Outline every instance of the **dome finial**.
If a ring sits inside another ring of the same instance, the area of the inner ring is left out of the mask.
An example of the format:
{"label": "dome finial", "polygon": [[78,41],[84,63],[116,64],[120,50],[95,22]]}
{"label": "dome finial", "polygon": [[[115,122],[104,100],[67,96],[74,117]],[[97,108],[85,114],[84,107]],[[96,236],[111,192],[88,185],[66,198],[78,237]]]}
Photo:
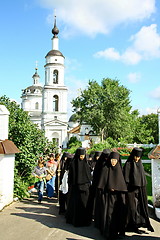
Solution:
{"label": "dome finial", "polygon": [[53,27],[52,32],[55,38],[56,36],[57,38],[57,36],[59,32],[59,30],[56,25],[56,9],[54,9],[54,29]]}
{"label": "dome finial", "polygon": [[36,62],[35,73],[37,73],[38,67],[38,61],[36,60],[35,64]]}

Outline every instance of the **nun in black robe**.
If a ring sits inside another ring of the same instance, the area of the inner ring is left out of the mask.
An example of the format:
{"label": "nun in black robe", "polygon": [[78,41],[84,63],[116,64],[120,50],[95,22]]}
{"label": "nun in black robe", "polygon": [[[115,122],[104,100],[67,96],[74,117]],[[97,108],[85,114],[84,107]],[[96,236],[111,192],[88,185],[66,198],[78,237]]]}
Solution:
{"label": "nun in black robe", "polygon": [[91,165],[92,171],[94,171],[95,166],[99,158],[102,153],[101,151],[95,151],[94,156],[93,154],[93,159]]}
{"label": "nun in black robe", "polygon": [[[66,218],[66,222],[72,224],[76,227],[89,225],[88,218],[87,204],[89,195],[89,190],[91,183],[91,171],[88,164],[87,163],[86,156],[86,152],[85,148],[78,148],[76,151],[74,158],[70,165],[69,170],[68,181],[69,187],[67,205]],[[84,159],[80,158],[83,154]]]}
{"label": "nun in black robe", "polygon": [[143,165],[141,159],[143,151],[142,149],[138,148],[134,148],[131,153],[123,168],[124,173],[124,177],[127,185],[128,190],[127,199],[127,213],[126,230],[129,231],[135,232],[140,234],[144,232],[144,231],[137,229],[141,227],[147,228],[150,231],[154,231],[150,223],[148,211],[148,206],[147,197],[146,186],[147,182],[146,179]]}
{"label": "nun in black robe", "polygon": [[73,158],[73,155],[67,152],[64,152],[61,159],[60,164],[60,180],[59,197],[59,214],[65,214],[66,210],[67,199],[68,191],[67,193],[65,188],[65,193],[63,188],[62,186],[63,184],[62,182],[64,177],[66,177],[65,173],[66,174],[68,175],[69,167],[71,162]]}
{"label": "nun in black robe", "polygon": [[111,152],[109,158],[105,163],[102,168],[100,177],[99,182],[97,187],[99,195],[96,195],[96,202],[100,203],[95,205],[95,210],[98,214],[95,214],[95,221],[102,234],[107,240],[116,239],[125,235],[125,229],[126,211],[125,196],[127,192],[127,187],[124,179],[121,162],[120,156],[118,152]]}
{"label": "nun in black robe", "polygon": [[103,166],[107,160],[109,155],[111,151],[108,149],[104,149],[103,152],[99,152],[100,157],[96,161],[96,162],[93,172],[92,180],[92,184],[90,188],[90,191],[88,205],[88,215],[90,223],[94,217],[95,199],[97,189],[97,185],[98,185],[101,172],[101,170]]}

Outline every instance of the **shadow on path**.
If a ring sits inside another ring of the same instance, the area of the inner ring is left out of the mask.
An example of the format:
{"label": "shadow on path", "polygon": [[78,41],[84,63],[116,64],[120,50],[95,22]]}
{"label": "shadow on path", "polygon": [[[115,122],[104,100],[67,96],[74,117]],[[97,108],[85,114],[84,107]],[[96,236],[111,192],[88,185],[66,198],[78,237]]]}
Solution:
{"label": "shadow on path", "polygon": [[[24,218],[32,219],[50,228],[54,228],[63,230],[74,234],[79,235],[79,237],[77,238],[66,238],[65,236],[65,239],[70,240],[83,240],[81,236],[88,238],[98,240],[104,240],[105,238],[101,236],[99,230],[94,227],[94,222],[92,222],[91,226],[87,227],[75,227],[70,224],[67,224],[64,216],[58,214],[57,198],[51,199],[51,200],[44,197],[42,204],[38,204],[37,201],[37,196],[33,195],[35,196],[31,196],[31,198],[22,200],[21,203],[24,203],[15,209],[20,210],[18,213],[11,213],[11,215],[13,215]],[[133,233],[131,237],[130,234],[126,233],[126,237],[123,239],[128,240],[156,240],[160,239],[160,237],[156,237],[150,236],[146,234],[142,236],[143,235],[137,235]],[[154,217],[156,216],[151,216]]]}

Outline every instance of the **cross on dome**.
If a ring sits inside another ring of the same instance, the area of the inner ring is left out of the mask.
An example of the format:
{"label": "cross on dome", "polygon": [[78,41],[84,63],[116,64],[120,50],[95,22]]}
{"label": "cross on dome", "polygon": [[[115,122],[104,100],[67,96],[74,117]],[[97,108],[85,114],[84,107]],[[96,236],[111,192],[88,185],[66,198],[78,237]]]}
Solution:
{"label": "cross on dome", "polygon": [[52,32],[54,36],[54,38],[56,38],[59,32],[59,30],[56,25],[56,14],[54,14],[54,29],[53,27]]}

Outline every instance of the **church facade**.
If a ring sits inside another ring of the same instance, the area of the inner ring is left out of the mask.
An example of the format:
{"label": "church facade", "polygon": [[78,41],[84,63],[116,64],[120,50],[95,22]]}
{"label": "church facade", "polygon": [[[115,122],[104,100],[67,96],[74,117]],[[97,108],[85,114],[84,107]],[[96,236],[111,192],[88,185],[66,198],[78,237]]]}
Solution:
{"label": "church facade", "polygon": [[52,38],[52,49],[47,53],[45,57],[46,61],[44,68],[45,68],[45,83],[43,87],[39,82],[40,78],[38,74],[38,68],[35,68],[35,72],[32,77],[33,79],[33,84],[30,86],[22,90],[22,96],[21,94],[22,101],[21,106],[24,111],[28,112],[30,118],[33,123],[37,124],[40,129],[44,130],[45,135],[50,141],[56,141],[59,147],[66,148],[68,141],[71,137],[76,136],[78,140],[82,141],[82,146],[89,147],[92,140],[96,143],[99,142],[99,137],[95,135],[92,130],[91,126],[85,124],[79,125],[80,124],[74,120],[73,116],[71,116],[68,122],[67,117],[67,98],[68,90],[64,83],[64,62],[65,58],[59,50],[59,42],[58,35],[59,31],[56,25],[56,16],[55,18],[54,27],[52,30],[53,37]]}
{"label": "church facade", "polygon": [[60,147],[61,146],[66,147],[67,143],[67,128],[68,124],[67,119],[67,96],[68,90],[64,83],[64,58],[63,54],[59,50],[59,42],[58,35],[59,31],[56,25],[56,16],[55,18],[54,27],[52,30],[53,35],[52,40],[52,49],[48,52],[46,56],[45,71],[45,83],[43,87],[39,82],[40,76],[38,75],[37,68],[35,70],[35,74],[32,76],[33,80],[33,84],[25,89],[22,90],[22,102],[21,106],[23,110],[28,112],[29,115],[32,122],[36,124],[45,131],[45,136],[51,141],[56,141]]}

